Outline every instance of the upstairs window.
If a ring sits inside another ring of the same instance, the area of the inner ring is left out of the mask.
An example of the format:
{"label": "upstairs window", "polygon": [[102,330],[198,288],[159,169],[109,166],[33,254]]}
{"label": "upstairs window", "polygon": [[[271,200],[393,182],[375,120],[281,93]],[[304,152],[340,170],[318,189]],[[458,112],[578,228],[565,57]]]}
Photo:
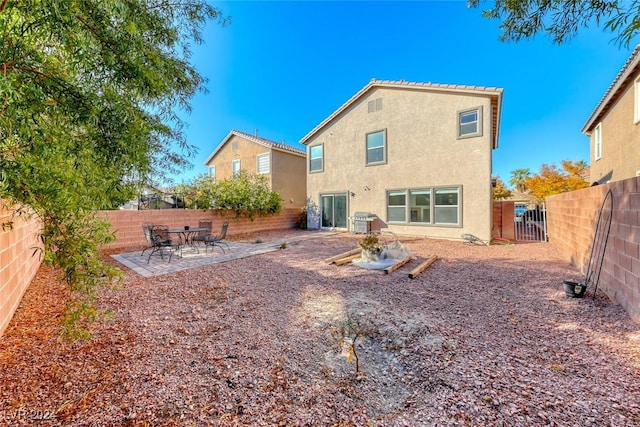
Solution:
{"label": "upstairs window", "polygon": [[240,172],[240,160],[233,160],[232,163],[232,172],[233,176],[237,176]]}
{"label": "upstairs window", "polygon": [[209,167],[209,177],[214,181],[212,182],[216,182],[216,169],[215,165]]}
{"label": "upstairs window", "polygon": [[601,123],[596,126],[596,127],[594,131],[594,160],[599,160],[602,156],[602,129]]}
{"label": "upstairs window", "polygon": [[482,135],[482,108],[476,108],[474,109],[462,111],[458,113],[458,138],[465,138],[478,136]]}
{"label": "upstairs window", "polygon": [[384,130],[371,133],[366,135],[366,164],[369,165],[381,164],[386,163],[386,133]]}
{"label": "upstairs window", "polygon": [[323,172],[323,145],[321,144],[319,145],[313,146],[309,148],[309,172]]}
{"label": "upstairs window", "polygon": [[257,173],[260,174],[266,174],[270,173],[270,154],[268,153],[263,153],[265,154],[258,155],[257,158]]}

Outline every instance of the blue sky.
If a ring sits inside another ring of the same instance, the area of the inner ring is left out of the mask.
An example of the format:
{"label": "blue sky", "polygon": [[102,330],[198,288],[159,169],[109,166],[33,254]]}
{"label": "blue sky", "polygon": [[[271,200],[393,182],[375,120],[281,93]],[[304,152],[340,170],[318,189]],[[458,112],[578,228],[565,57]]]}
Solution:
{"label": "blue sky", "polygon": [[595,27],[583,30],[567,44],[555,45],[543,34],[519,43],[499,41],[499,22],[482,18],[480,8],[467,8],[465,1],[385,2],[295,1],[233,1],[212,3],[233,21],[227,27],[212,22],[205,28],[205,44],[194,46],[192,61],[208,81],[206,94],[198,94],[192,101],[193,112],[184,116],[188,141],[199,148],[193,168],[173,178],[179,184],[207,171],[203,162],[233,128],[301,148],[299,140],[372,79],[492,86],[505,89],[498,149],[494,151],[493,174],[508,182],[512,170],[523,167],[537,173],[542,163],[557,164],[563,159],[589,161],[589,139],[579,131],[634,48],[619,47],[613,40],[613,35]]}

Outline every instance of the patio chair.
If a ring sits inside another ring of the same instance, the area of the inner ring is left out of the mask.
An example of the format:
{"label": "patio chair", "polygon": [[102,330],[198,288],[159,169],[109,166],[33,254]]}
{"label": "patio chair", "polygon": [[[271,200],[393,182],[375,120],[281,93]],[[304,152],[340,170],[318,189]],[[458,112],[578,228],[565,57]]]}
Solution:
{"label": "patio chair", "polygon": [[201,228],[206,228],[206,231],[198,231],[197,234],[193,235],[191,239],[192,243],[194,244],[198,242],[201,242],[206,245],[206,241],[212,238],[211,234],[212,226],[212,220],[208,219],[200,219],[198,227]]}
{"label": "patio chair", "polygon": [[224,240],[226,236],[229,223],[225,221],[222,226],[220,234],[217,236],[212,237],[205,241],[207,247],[205,250],[207,253],[209,245],[213,248],[217,246],[223,251],[223,254],[226,253],[222,245],[226,246],[228,251],[230,249],[228,244]]}
{"label": "patio chair", "polygon": [[167,232],[168,227],[163,225],[154,225],[146,222],[143,226],[143,230],[147,241],[149,242],[150,246],[144,249],[141,255],[142,256],[146,250],[151,249],[151,253],[149,255],[147,263],[149,263],[151,257],[158,252],[164,261],[164,253],[166,249],[170,250],[168,263],[170,262],[173,254],[179,247],[179,245],[172,242]]}
{"label": "patio chair", "polygon": [[143,256],[146,250],[154,248],[153,247],[153,243],[151,231],[153,224],[149,222],[146,222],[142,224],[143,233],[145,238],[149,246],[144,249],[141,254],[141,256]]}

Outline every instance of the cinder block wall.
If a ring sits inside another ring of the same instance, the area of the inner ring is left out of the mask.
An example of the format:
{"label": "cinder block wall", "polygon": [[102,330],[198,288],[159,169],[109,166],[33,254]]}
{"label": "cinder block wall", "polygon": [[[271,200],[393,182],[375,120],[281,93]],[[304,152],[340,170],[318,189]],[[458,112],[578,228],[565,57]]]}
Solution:
{"label": "cinder block wall", "polygon": [[[0,199],[0,224],[13,222],[12,227],[0,228],[0,336],[3,334],[20,302],[21,298],[40,267],[41,261],[41,251],[33,255],[35,248],[43,248],[40,239],[41,225],[38,220],[13,215],[14,209],[3,207],[4,203]],[[212,219],[214,231],[220,228],[224,220],[229,222],[228,236],[263,231],[295,228],[301,211],[298,207],[283,210],[282,215],[266,217],[258,217],[253,221],[246,219],[236,220],[229,216],[223,218],[218,211],[173,209],[132,211],[123,210],[115,211],[103,211],[98,214],[110,221],[117,239],[105,249],[116,249],[131,246],[147,245],[141,227],[145,221],[177,228],[186,225],[197,225],[200,218]]]}
{"label": "cinder block wall", "polygon": [[550,243],[559,249],[565,257],[584,274],[586,274],[597,224],[598,215],[607,191],[611,188],[613,197],[613,211],[611,227],[599,282],[597,290],[606,292],[611,299],[622,305],[635,321],[640,322],[640,177],[596,186],[572,192],[555,195],[547,199],[548,227]]}
{"label": "cinder block wall", "polygon": [[215,233],[219,231],[224,221],[229,221],[228,237],[249,233],[270,230],[279,230],[295,228],[302,209],[296,208],[283,209],[281,215],[264,217],[257,217],[252,221],[245,219],[235,219],[232,215],[222,216],[219,211],[211,210],[171,209],[147,210],[129,210],[103,211],[99,214],[111,223],[112,229],[116,235],[116,240],[104,249],[116,249],[136,246],[147,245],[142,229],[142,224],[146,222],[165,225],[171,228],[179,228],[186,225],[197,226],[200,219],[208,219],[213,220],[213,232]]}
{"label": "cinder block wall", "polygon": [[12,227],[0,228],[0,336],[4,332],[17,308],[24,293],[40,266],[42,253],[38,251],[34,257],[34,249],[42,247],[39,236],[41,229],[41,223],[35,218],[28,219],[23,216],[13,216],[14,210],[10,208],[5,208],[5,203],[0,199],[0,224],[13,222]]}

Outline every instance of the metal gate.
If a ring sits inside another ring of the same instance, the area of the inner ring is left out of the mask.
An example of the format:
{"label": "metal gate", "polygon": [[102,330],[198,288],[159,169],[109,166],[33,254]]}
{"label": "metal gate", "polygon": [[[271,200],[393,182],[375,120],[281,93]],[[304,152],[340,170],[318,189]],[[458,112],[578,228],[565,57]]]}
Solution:
{"label": "metal gate", "polygon": [[546,212],[545,203],[532,209],[524,207],[516,203],[514,206],[514,218],[515,240],[518,241],[537,241],[548,242]]}

